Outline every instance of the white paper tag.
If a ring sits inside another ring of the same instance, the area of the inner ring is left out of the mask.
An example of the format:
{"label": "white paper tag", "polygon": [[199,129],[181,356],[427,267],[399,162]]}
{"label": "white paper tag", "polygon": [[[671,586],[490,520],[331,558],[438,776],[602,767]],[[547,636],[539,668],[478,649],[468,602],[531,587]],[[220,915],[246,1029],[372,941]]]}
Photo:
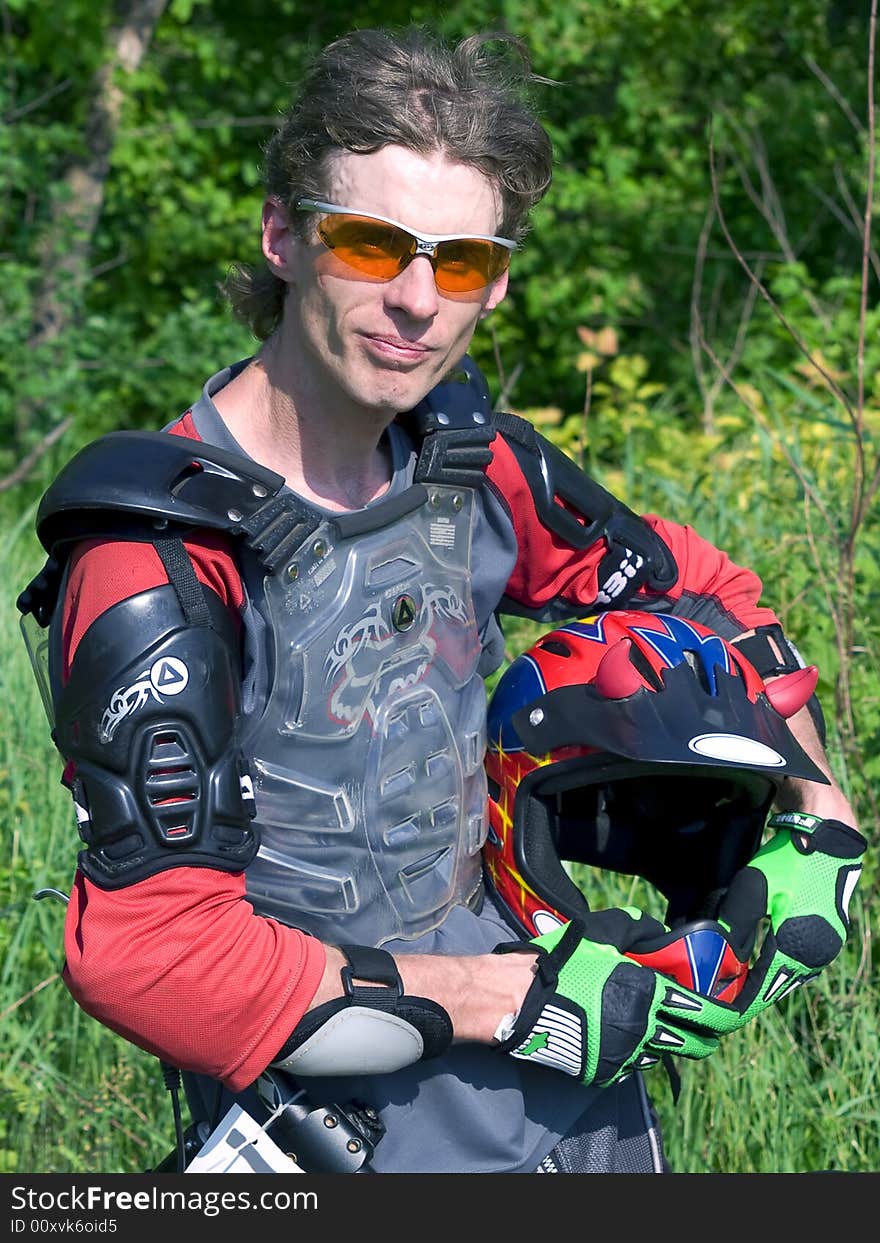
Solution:
{"label": "white paper tag", "polygon": [[494,1034],[493,1039],[501,1043],[509,1039],[513,1032],[515,1024],[520,1011],[509,1013],[503,1016]]}
{"label": "white paper tag", "polygon": [[216,1173],[304,1173],[305,1171],[283,1152],[260,1125],[238,1105],[234,1105],[209,1137],[200,1151],[185,1170],[185,1174]]}

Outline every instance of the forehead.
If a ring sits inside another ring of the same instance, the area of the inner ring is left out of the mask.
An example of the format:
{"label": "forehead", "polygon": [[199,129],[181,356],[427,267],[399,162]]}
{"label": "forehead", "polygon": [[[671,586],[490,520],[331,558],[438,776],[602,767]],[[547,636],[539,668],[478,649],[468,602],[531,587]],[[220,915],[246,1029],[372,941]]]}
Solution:
{"label": "forehead", "polygon": [[423,155],[402,147],[389,145],[371,153],[364,154],[342,151],[332,156],[328,164],[328,193],[332,202],[394,219],[419,231],[436,234],[469,233],[496,234],[500,226],[502,208],[500,196],[494,183],[475,168],[452,160],[439,151]]}

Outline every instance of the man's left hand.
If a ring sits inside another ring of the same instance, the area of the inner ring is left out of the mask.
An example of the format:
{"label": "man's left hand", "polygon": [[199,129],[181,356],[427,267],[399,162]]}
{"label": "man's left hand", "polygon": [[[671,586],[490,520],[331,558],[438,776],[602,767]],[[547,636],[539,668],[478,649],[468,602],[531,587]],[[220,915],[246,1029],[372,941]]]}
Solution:
{"label": "man's left hand", "polygon": [[848,906],[861,872],[861,861],[868,844],[859,832],[844,823],[795,811],[772,816],[768,825],[778,831],[734,878],[718,912],[718,920],[730,930],[731,943],[742,961],[752,954],[759,926],[769,917],[769,926],[756,961],[735,1004],[743,1024],[817,974],[839,955],[850,929]]}

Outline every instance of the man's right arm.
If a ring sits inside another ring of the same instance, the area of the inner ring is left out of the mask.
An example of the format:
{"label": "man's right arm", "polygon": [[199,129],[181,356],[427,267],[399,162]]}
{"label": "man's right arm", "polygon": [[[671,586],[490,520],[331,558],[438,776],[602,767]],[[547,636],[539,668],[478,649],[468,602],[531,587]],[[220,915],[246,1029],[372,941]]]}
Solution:
{"label": "man's right arm", "polygon": [[[179,866],[172,846],[165,859],[155,859],[152,874],[110,882],[86,861],[77,873],[66,921],[64,981],[83,1010],[116,1032],[165,1061],[219,1079],[234,1091],[243,1089],[275,1058],[307,1013],[342,997],[342,952],[275,920],[256,916],[245,894],[244,871],[210,866],[210,859]],[[104,541],[83,546],[74,554],[62,615],[64,681],[68,686],[85,661],[93,668],[89,646],[109,609],[168,586],[164,568],[152,545]],[[533,978],[529,961],[486,955],[458,959],[413,955],[398,960],[406,993],[433,1000],[449,1014],[456,1039],[490,1041],[503,1015],[518,1009]],[[217,537],[186,544],[197,578],[235,618],[244,596],[231,554]],[[104,670],[116,690],[116,671]],[[142,634],[145,650],[154,636]],[[179,697],[167,696],[171,711]],[[80,739],[80,750],[88,750],[88,740]]]}
{"label": "man's right arm", "polygon": [[[123,885],[107,885],[103,877],[79,868],[67,916],[65,982],[85,1012],[153,1054],[184,1069],[198,1070],[221,1080],[236,1090],[246,1086],[264,1067],[308,1007],[325,966],[321,943],[271,920],[257,918],[246,898],[243,870],[213,868],[206,859],[198,866],[165,866]],[[167,586],[167,574],[154,548],[148,544],[102,542],[79,548],[73,558],[62,612],[62,674],[66,687],[77,674],[77,661],[98,664],[88,650],[91,639],[111,608]],[[187,546],[196,574],[234,621],[242,601],[241,585],[229,551],[212,539]],[[176,863],[175,851],[168,849],[168,864]],[[89,814],[101,818],[101,809],[89,808]],[[142,635],[145,650],[153,636]],[[95,823],[98,834],[108,826]]]}

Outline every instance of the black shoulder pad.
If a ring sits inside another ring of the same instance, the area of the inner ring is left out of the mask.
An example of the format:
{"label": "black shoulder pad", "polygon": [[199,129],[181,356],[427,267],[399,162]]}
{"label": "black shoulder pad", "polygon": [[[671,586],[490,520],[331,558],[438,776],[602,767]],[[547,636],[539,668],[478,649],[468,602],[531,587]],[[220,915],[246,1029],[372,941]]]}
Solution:
{"label": "black shoulder pad", "polygon": [[255,812],[252,784],[238,746],[240,675],[237,637],[230,615],[213,592],[205,592],[209,624],[193,626],[186,623],[174,587],[166,585],[140,593],[111,607],[89,627],[78,646],[66,687],[53,687],[57,746],[63,757],[75,766],[71,782],[80,834],[87,847],[78,858],[85,875],[102,888],[120,888],[175,866],[198,866],[238,872],[248,865],[260,845],[251,821]]}
{"label": "black shoulder pad", "polygon": [[587,549],[603,538],[608,543],[608,551],[599,568],[599,592],[595,603],[600,607],[620,607],[644,584],[657,591],[667,591],[677,581],[678,569],[666,544],[638,515],[586,474],[564,453],[536,431],[528,421],[512,414],[495,412],[495,427],[509,444],[532,491],[537,512],[543,524],[574,548]]}
{"label": "black shoulder pad", "polygon": [[457,366],[440,384],[436,385],[416,407],[405,416],[405,421],[411,425],[419,437],[424,437],[434,431],[449,428],[461,428],[486,427],[492,423],[491,399],[485,377],[470,357],[466,355]]}
{"label": "black shoulder pad", "polygon": [[47,552],[61,562],[72,544],[93,537],[151,540],[159,533],[209,528],[240,536],[270,572],[297,548],[320,523],[320,515],[291,493],[280,495],[284,478],[247,458],[194,440],[162,432],[113,432],[82,448],[59,474],[41,499],[36,522],[37,535]]}
{"label": "black shoulder pad", "polygon": [[425,483],[445,483],[454,486],[480,487],[492,456],[490,446],[494,434],[490,396],[485,379],[472,360],[465,356],[454,371],[441,383],[433,388],[419,404],[402,419],[421,443],[414,481]]}

